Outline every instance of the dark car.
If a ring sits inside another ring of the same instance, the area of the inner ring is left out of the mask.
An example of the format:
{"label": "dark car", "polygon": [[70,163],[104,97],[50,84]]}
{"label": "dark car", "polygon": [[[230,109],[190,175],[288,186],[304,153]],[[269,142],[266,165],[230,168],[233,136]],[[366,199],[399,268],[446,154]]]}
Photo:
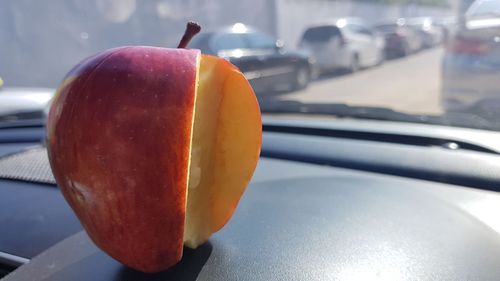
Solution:
{"label": "dark car", "polygon": [[483,115],[489,118],[498,118],[500,105],[500,87],[497,79],[500,73],[500,0],[478,0],[473,3],[462,18],[461,21],[451,33],[445,49],[442,65],[442,90],[441,101],[443,109],[449,112],[467,112],[477,115]]}
{"label": "dark car", "polygon": [[399,57],[408,55],[415,52],[419,50],[423,47],[423,42],[421,38],[417,33],[415,29],[399,21],[397,22],[393,22],[380,24],[376,26],[376,30],[384,36],[386,42],[385,47],[386,57]]}
{"label": "dark car", "polygon": [[284,48],[282,42],[241,23],[237,23],[230,27],[216,31],[198,34],[189,46],[192,48],[200,49],[203,53],[215,55],[225,58],[238,67],[244,74],[250,82],[256,92],[262,92],[288,90],[297,90],[307,87],[311,77],[311,64],[308,56],[298,52],[293,52]]}

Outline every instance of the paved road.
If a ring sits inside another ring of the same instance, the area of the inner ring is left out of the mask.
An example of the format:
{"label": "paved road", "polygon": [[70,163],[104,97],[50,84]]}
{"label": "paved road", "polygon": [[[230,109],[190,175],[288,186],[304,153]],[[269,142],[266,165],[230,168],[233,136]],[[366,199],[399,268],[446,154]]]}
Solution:
{"label": "paved road", "polygon": [[[398,111],[417,114],[441,114],[442,110],[439,103],[440,73],[440,65],[443,52],[440,48],[423,51],[405,58],[387,61],[383,65],[364,70],[358,73],[324,77],[314,82],[305,90],[280,95],[272,97],[281,100],[294,100],[303,102],[326,103],[346,103],[350,105],[388,107]],[[264,97],[260,102],[266,102]]]}

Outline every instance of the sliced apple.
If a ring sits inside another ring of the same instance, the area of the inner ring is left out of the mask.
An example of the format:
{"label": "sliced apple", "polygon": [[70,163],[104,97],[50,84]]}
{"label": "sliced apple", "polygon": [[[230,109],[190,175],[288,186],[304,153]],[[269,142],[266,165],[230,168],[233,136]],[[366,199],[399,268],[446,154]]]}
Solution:
{"label": "sliced apple", "polygon": [[[261,147],[261,119],[258,103],[250,85],[241,72],[230,63],[220,58],[202,55],[197,50],[173,49],[133,46],[109,50],[88,58],[71,70],[59,88],[51,106],[47,122],[47,147],[52,170],[61,191],[95,244],[115,259],[133,268],[147,272],[155,272],[167,269],[181,259],[184,244],[194,249],[226,224],[232,215],[256,167]],[[190,24],[180,46],[184,46],[195,30]]]}

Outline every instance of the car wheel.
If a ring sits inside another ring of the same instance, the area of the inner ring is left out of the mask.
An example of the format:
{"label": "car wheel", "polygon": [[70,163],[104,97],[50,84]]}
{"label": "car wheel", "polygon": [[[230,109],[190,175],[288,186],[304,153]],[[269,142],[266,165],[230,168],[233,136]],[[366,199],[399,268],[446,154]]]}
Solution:
{"label": "car wheel", "polygon": [[360,70],[360,66],[359,57],[357,54],[354,54],[351,59],[350,65],[348,70],[350,71],[348,72],[354,73]]}
{"label": "car wheel", "polygon": [[292,87],[293,90],[298,90],[303,89],[307,87],[310,81],[311,77],[311,74],[310,69],[304,66],[299,66],[295,71],[295,78]]}

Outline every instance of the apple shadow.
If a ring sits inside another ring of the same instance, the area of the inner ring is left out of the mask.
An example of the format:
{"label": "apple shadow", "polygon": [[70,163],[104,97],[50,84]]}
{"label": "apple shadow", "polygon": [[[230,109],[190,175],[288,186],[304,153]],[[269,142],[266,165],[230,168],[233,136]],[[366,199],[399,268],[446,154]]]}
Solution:
{"label": "apple shadow", "polygon": [[125,266],[118,273],[114,279],[116,281],[133,281],[141,280],[156,281],[154,280],[163,281],[173,280],[192,281],[196,280],[203,267],[206,263],[210,256],[213,248],[209,241],[194,250],[185,247],[182,260],[174,266],[167,270],[162,272],[151,274],[140,272]]}

